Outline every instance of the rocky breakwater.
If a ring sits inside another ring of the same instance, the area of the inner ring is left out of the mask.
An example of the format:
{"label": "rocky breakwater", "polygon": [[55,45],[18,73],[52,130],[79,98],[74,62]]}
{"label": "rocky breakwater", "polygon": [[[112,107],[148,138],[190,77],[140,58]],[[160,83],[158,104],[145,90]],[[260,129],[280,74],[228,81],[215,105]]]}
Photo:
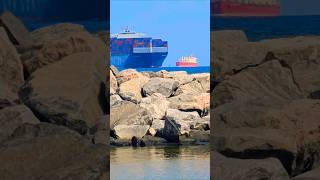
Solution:
{"label": "rocky breakwater", "polygon": [[211,116],[213,116],[211,141],[212,161],[211,171],[214,179],[226,179],[230,180],[241,179],[277,179],[281,180],[290,179],[319,179],[320,149],[320,101],[319,97],[320,87],[320,37],[299,37],[265,40],[257,42],[248,42],[244,33],[240,31],[217,31],[212,33],[212,43],[211,52],[217,54],[211,60],[215,76],[212,80],[213,87],[211,96],[212,100]]}
{"label": "rocky breakwater", "polygon": [[120,72],[112,66],[110,72],[110,104],[111,108],[110,116],[111,144],[119,146],[128,145],[136,146],[155,145],[165,145],[169,143],[186,144],[193,144],[206,143],[209,141],[210,129],[210,116],[209,112],[210,98],[210,73],[196,74],[188,74],[184,71],[168,72],[164,70],[157,72],[138,72],[133,69],[127,69]]}
{"label": "rocky breakwater", "polygon": [[0,17],[0,133],[0,157],[1,161],[0,172],[0,177],[5,180],[18,179],[24,180],[35,179],[78,179],[82,180],[95,179],[108,179],[109,170],[108,139],[106,116],[105,70],[107,57],[106,52],[106,45],[102,40],[87,32],[82,26],[74,24],[59,24],[46,27],[30,32],[26,29],[22,22],[9,12],[5,12]]}

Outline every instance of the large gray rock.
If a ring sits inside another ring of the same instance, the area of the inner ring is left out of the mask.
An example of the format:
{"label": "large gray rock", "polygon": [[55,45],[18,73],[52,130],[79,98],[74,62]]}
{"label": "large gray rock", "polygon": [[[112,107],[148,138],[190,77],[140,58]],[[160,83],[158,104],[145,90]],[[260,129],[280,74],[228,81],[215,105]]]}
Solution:
{"label": "large gray rock", "polygon": [[156,119],[163,119],[165,115],[170,103],[162,94],[156,93],[148,97],[144,98],[141,99],[140,106],[148,110],[152,117]]}
{"label": "large gray rock", "polygon": [[[166,113],[166,119],[175,124],[175,125],[178,129],[179,133],[179,135],[189,134],[191,125],[194,123],[195,119],[199,119],[200,118],[198,113],[196,112],[184,112],[179,110],[173,109],[168,109]],[[171,128],[170,126],[166,126],[165,128]],[[165,131],[167,131],[166,129]]]}
{"label": "large gray rock", "polygon": [[145,96],[150,96],[155,93],[159,93],[165,96],[165,97],[169,97],[174,94],[175,90],[178,88],[179,82],[175,80],[171,79],[161,78],[151,78],[150,81],[143,86],[143,92]]}
{"label": "large gray rock", "polygon": [[107,146],[99,145],[92,145],[91,140],[82,136],[75,132],[63,127],[45,123],[42,123],[37,125],[32,125],[26,124],[16,130],[9,141],[4,142],[0,147],[0,157],[2,164],[0,167],[0,175],[2,179],[19,179],[23,180],[36,179],[59,180],[65,179],[94,180],[94,179],[103,180],[108,173],[109,167],[108,150]]}
{"label": "large gray rock", "polygon": [[311,170],[295,177],[291,180],[320,180],[320,168],[316,168],[318,169]]}
{"label": "large gray rock", "polygon": [[139,139],[146,135],[147,132],[150,127],[149,125],[118,125],[114,127],[114,131],[117,137],[121,139],[125,139],[130,140],[134,137],[139,138]]}
{"label": "large gray rock", "polygon": [[9,11],[5,11],[5,12],[1,14],[0,19],[0,26],[4,27],[12,43],[16,45],[24,45],[31,44],[31,39],[30,34],[22,22],[16,17],[11,13]]}
{"label": "large gray rock", "polygon": [[123,101],[111,107],[110,114],[110,129],[114,129],[115,126],[120,125],[151,125],[153,119],[148,111],[140,106],[128,101]]}
{"label": "large gray rock", "polygon": [[29,124],[39,124],[40,122],[34,115],[31,111],[30,109],[23,105],[19,105],[15,106],[11,106],[0,110],[0,142],[9,138],[13,135],[15,130],[19,127],[26,123]]}
{"label": "large gray rock", "polygon": [[199,112],[201,116],[205,115],[209,112],[210,106],[210,94],[208,93],[199,93],[201,94],[195,93],[197,94],[191,93],[185,93],[169,98],[170,103],[169,107],[172,109],[177,109],[185,111],[197,111]]}
{"label": "large gray rock", "polygon": [[142,95],[141,90],[144,84],[146,84],[149,80],[150,79],[146,77],[141,75],[139,77],[135,78],[133,78],[120,84],[119,91],[119,95],[125,100],[130,101],[135,103],[139,103],[141,101]]}
{"label": "large gray rock", "polygon": [[10,41],[5,31],[0,27],[0,75],[2,83],[3,83],[9,86],[9,87],[12,92],[17,93],[20,87],[24,82],[23,69],[22,64],[20,60],[19,54],[17,53],[16,49],[12,43]]}
{"label": "large gray rock", "polygon": [[[36,50],[32,51],[32,54],[28,57],[24,55],[23,63],[26,73],[27,74],[31,74],[36,70],[50,64],[55,63],[62,60],[66,57],[70,55],[84,52],[95,53],[103,56],[105,62],[106,56],[106,46],[100,39],[95,37],[86,31],[84,30],[80,30],[76,33],[67,32],[65,34],[63,25],[55,25],[50,27],[46,27],[48,30],[39,30],[39,32],[44,31],[43,33],[39,33],[45,37],[49,39],[37,40],[42,44],[41,48]],[[51,36],[57,37],[53,39]],[[68,24],[64,26],[69,26]],[[60,28],[56,28],[60,26]]]}
{"label": "large gray rock", "polygon": [[163,130],[165,126],[165,120],[155,119],[152,122],[152,124],[150,128],[149,129],[149,133],[153,136],[157,135],[160,136],[161,136]]}
{"label": "large gray rock", "polygon": [[18,95],[15,93],[13,93],[6,83],[5,80],[4,82],[0,76],[0,109],[4,108],[8,106],[12,106],[18,104],[20,101]]}
{"label": "large gray rock", "polygon": [[101,117],[106,110],[104,91],[105,88],[104,83],[105,78],[104,73],[105,66],[103,57],[92,53],[80,53],[69,56],[58,62],[40,69],[33,73],[26,84],[22,88],[20,95],[26,105],[28,106],[41,117],[41,121],[50,122],[66,126],[77,131],[82,134],[87,133],[89,129],[94,128]]}
{"label": "large gray rock", "polygon": [[253,159],[246,159],[248,160],[239,159],[227,158],[216,152],[211,151],[210,155],[211,159],[211,179],[214,180],[260,180],[264,179],[281,180],[289,180],[289,176],[278,160],[274,158],[262,159],[257,160]]}

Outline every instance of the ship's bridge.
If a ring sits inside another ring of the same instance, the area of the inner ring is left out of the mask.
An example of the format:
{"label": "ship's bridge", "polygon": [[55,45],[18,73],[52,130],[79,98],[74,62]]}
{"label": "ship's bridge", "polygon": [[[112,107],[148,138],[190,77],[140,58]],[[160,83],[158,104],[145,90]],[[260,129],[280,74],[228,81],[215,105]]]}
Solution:
{"label": "ship's bridge", "polygon": [[127,29],[125,30],[124,31],[117,34],[111,35],[111,38],[119,38],[117,39],[126,38],[140,38],[145,37],[145,34],[143,33],[139,33],[133,32]]}

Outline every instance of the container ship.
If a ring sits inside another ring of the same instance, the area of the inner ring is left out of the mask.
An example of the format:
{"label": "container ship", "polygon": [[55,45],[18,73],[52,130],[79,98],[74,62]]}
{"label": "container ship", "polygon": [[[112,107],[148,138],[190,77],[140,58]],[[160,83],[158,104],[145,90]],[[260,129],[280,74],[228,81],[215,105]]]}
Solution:
{"label": "container ship", "polygon": [[128,30],[130,29],[125,29],[124,31],[114,35],[111,35],[110,42],[111,65],[121,68],[142,68],[161,67],[168,53],[168,42],[160,39],[154,39],[150,37],[146,37],[144,33],[138,33]]}
{"label": "container ship", "polygon": [[212,15],[233,16],[280,16],[280,0],[211,0],[211,13]]}
{"label": "container ship", "polygon": [[196,57],[192,56],[183,56],[179,59],[180,60],[176,62],[176,66],[181,67],[196,67],[198,66],[197,59]]}
{"label": "container ship", "polygon": [[57,20],[61,21],[68,20],[84,20],[91,19],[108,20],[109,14],[109,3],[105,0],[0,0],[0,14],[4,11],[10,11],[14,13],[17,17],[35,20]]}

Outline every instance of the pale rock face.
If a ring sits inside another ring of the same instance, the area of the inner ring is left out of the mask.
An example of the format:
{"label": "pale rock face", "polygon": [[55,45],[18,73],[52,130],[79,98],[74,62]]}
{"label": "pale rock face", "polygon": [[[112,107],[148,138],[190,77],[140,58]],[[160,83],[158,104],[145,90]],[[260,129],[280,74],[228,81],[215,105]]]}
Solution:
{"label": "pale rock face", "polygon": [[185,110],[186,111],[192,110],[196,110],[202,113],[208,112],[210,108],[210,93],[193,94],[193,93],[190,94],[186,93],[188,94],[183,94],[169,98],[168,100],[170,101],[170,108],[173,109]]}
{"label": "pale rock face", "polygon": [[142,86],[146,83],[147,79],[145,78],[134,78],[120,84],[120,88],[119,95],[124,99],[135,103],[139,103],[140,102],[142,97],[141,90]]}
{"label": "pale rock face", "polygon": [[154,136],[158,133],[162,134],[161,133],[161,132],[163,129],[165,125],[165,120],[155,119],[154,119],[151,126],[149,130],[149,133],[153,136]]}
{"label": "pale rock face", "polygon": [[168,109],[166,113],[166,120],[168,120],[175,124],[179,131],[180,135],[187,134],[189,134],[191,125],[193,124],[196,119],[200,118],[199,114],[196,112],[184,112],[179,110],[173,109]]}
{"label": "pale rock face", "polygon": [[113,95],[111,95],[110,98],[110,107],[111,107],[123,101],[121,97],[119,95],[115,94]]}
{"label": "pale rock face", "polygon": [[120,72],[116,75],[116,79],[117,79],[119,85],[125,82],[135,78],[147,78],[147,77],[138,72],[134,69],[127,69],[125,70],[124,70]]}
{"label": "pale rock face", "polygon": [[121,139],[125,139],[130,140],[133,138],[131,137],[142,138],[147,133],[150,127],[149,125],[118,125],[114,127],[115,134]]}
{"label": "pale rock face", "polygon": [[202,86],[200,82],[196,80],[194,81],[192,81],[189,83],[179,86],[174,95],[177,96],[181,94],[198,94],[205,93],[206,91]]}
{"label": "pale rock face", "polygon": [[150,96],[155,93],[159,93],[166,97],[169,97],[174,94],[174,91],[178,88],[179,82],[175,80],[171,79],[161,78],[151,78],[150,81],[143,86],[143,92],[145,96]]}
{"label": "pale rock face", "polygon": [[110,94],[112,95],[116,93],[119,87],[118,88],[118,84],[116,78],[110,69]]}
{"label": "pale rock face", "polygon": [[205,92],[209,93],[210,91],[210,73],[201,73],[197,74],[193,74],[190,76],[200,83],[202,88],[204,91]]}
{"label": "pale rock face", "polygon": [[142,98],[140,105],[142,107],[148,110],[153,118],[160,119],[162,119],[165,115],[170,103],[162,94],[156,93],[151,96],[144,98]]}

